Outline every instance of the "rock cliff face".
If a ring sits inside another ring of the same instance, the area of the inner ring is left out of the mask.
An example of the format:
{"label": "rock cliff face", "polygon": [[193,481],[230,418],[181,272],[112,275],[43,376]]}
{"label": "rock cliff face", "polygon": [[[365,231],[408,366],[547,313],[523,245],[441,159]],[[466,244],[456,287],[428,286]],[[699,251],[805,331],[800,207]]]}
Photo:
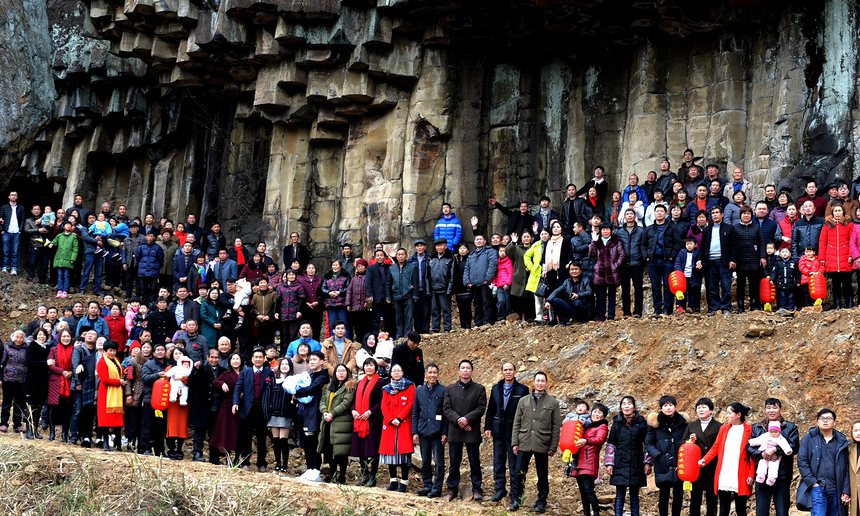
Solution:
{"label": "rock cliff face", "polygon": [[[510,202],[547,193],[559,204],[567,182],[582,183],[598,163],[607,168],[611,184],[623,187],[630,172],[644,177],[667,154],[678,166],[683,149],[689,145],[703,161],[742,166],[759,185],[782,182],[797,188],[800,177],[852,177],[860,117],[857,111],[857,0],[757,1],[485,0],[95,0],[54,10],[50,0],[47,11],[53,30],[53,84],[36,74],[0,80],[26,80],[44,90],[28,102],[40,108],[32,114],[10,110],[5,88],[0,124],[27,118],[29,128],[51,119],[22,160],[24,173],[56,181],[67,205],[79,190],[91,205],[102,199],[128,200],[130,212],[182,217],[188,211],[201,212],[204,221],[225,220],[227,232],[280,245],[292,229],[309,237],[317,257],[333,253],[339,242],[404,244],[431,233],[441,202],[451,202],[465,224],[472,214],[499,226],[498,214],[485,211],[489,195]],[[58,97],[50,114],[35,98],[48,98],[53,85]],[[11,14],[40,11],[39,0],[29,0]],[[13,144],[0,141],[3,150],[19,151],[23,135],[12,134]],[[40,46],[32,54],[36,63],[45,56]],[[4,152],[6,162],[22,155]]]}

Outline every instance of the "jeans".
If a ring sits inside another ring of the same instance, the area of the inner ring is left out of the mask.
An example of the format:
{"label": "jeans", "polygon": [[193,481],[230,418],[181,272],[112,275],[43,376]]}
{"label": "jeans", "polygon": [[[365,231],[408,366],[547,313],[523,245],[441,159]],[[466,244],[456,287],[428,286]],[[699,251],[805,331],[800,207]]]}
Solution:
{"label": "jeans", "polygon": [[29,248],[28,265],[28,279],[33,279],[38,276],[39,283],[43,284],[47,283],[48,261],[48,256],[47,249],[39,247],[41,248]]}
{"label": "jeans", "polygon": [[506,464],[512,493],[514,488],[514,481],[517,469],[517,456],[513,454],[511,443],[509,439],[493,436],[493,469],[494,491],[496,493],[505,492],[506,476]]}
{"label": "jeans", "polygon": [[544,453],[539,453],[520,451],[516,457],[515,479],[512,477],[511,501],[518,500],[523,497],[524,485],[524,481],[532,456],[534,456],[537,479],[537,503],[546,503],[549,491],[548,470],[549,456]]}
{"label": "jeans", "polygon": [[778,307],[784,309],[793,311],[796,307],[794,297],[794,287],[790,287],[787,289],[782,289],[778,290]]}
{"label": "jeans", "polygon": [[101,294],[102,273],[103,265],[103,257],[88,252],[84,257],[84,263],[80,287],[80,294],[85,294],[89,280],[90,274],[93,273],[93,292],[96,296]]}
{"label": "jeans", "polygon": [[832,516],[841,514],[840,499],[840,494],[833,490],[826,490],[819,486],[811,488],[811,507],[810,516]]}
{"label": "jeans", "polygon": [[394,301],[396,324],[396,338],[401,338],[406,337],[407,333],[413,330],[413,312],[414,306],[412,298]]}
{"label": "jeans", "polygon": [[340,307],[335,307],[327,308],[328,328],[330,334],[333,334],[333,328],[335,323],[342,322],[346,325],[346,336],[350,336],[350,326],[347,311],[345,305]]}
{"label": "jeans", "polygon": [[[731,502],[734,501],[736,516],[747,516],[747,502],[749,498],[748,496],[738,496],[736,493],[724,491],[718,491],[719,509],[719,516],[729,516],[731,508]],[[837,506],[837,512],[828,512],[827,516],[839,515]],[[814,508],[812,515],[815,516]],[[820,514],[824,516],[825,512]]]}
{"label": "jeans", "polygon": [[419,441],[420,449],[422,460],[421,470],[424,488],[428,488],[435,493],[441,493],[444,479],[445,468],[444,455],[444,445],[441,440],[441,436],[429,437],[420,436]]}
{"label": "jeans", "polygon": [[452,327],[451,295],[446,293],[432,293],[432,308],[431,331],[438,332],[440,329],[446,332],[451,331]]}
{"label": "jeans", "polygon": [[668,278],[673,270],[673,265],[667,258],[655,258],[648,263],[648,273],[651,284],[653,305],[655,314],[671,314],[673,309],[674,297],[671,293],[668,287]]}
{"label": "jeans", "polygon": [[614,506],[615,514],[618,515],[623,515],[626,495],[627,490],[629,489],[630,497],[630,510],[631,516],[640,516],[640,502],[639,495],[640,487],[632,486],[616,486],[616,493]]}
{"label": "jeans", "polygon": [[559,298],[555,298],[550,302],[561,323],[567,323],[573,320],[580,322],[585,322],[589,320],[589,309],[588,304],[581,300],[575,300],[571,301]]}
{"label": "jeans", "polygon": [[465,446],[470,468],[470,479],[472,486],[472,491],[483,494],[482,483],[482,475],[480,459],[480,443],[449,442],[449,457],[450,463],[449,474],[447,482],[447,489],[458,493],[460,481],[460,467],[463,457],[463,450]]}
{"label": "jeans", "polygon": [[614,321],[616,314],[616,301],[617,285],[595,285],[593,287],[596,297],[596,320],[601,321],[608,319]]}
{"label": "jeans", "polygon": [[497,320],[504,320],[511,312],[511,304],[510,289],[506,290],[503,288],[498,288],[496,293],[497,303],[496,301]]}
{"label": "jeans", "polygon": [[13,233],[5,232],[2,236],[3,251],[2,262],[2,267],[17,269],[18,265],[18,260],[20,240],[20,233]]}
{"label": "jeans", "polygon": [[492,324],[496,321],[495,314],[495,305],[492,294],[488,285],[480,284],[482,285],[473,285],[470,290],[474,306],[474,324],[476,327],[488,324]]}
{"label": "jeans", "polygon": [[621,284],[622,314],[629,317],[631,314],[630,292],[632,283],[634,293],[633,310],[632,315],[642,316],[643,312],[643,303],[644,301],[643,288],[644,266],[640,265],[623,265],[621,268]]}
{"label": "jeans", "polygon": [[708,308],[709,312],[715,312],[719,310],[730,310],[732,296],[731,292],[732,274],[731,270],[719,260],[709,260],[707,266],[707,280]]}
{"label": "jeans", "polygon": [[63,292],[67,292],[69,288],[70,284],[70,279],[71,269],[63,267],[57,267],[58,281],[57,286],[57,290]]}
{"label": "jeans", "polygon": [[778,479],[773,486],[769,486],[763,483],[756,485],[756,516],[768,516],[770,513],[771,502],[773,504],[776,516],[788,516],[790,504],[790,499],[791,479]]}

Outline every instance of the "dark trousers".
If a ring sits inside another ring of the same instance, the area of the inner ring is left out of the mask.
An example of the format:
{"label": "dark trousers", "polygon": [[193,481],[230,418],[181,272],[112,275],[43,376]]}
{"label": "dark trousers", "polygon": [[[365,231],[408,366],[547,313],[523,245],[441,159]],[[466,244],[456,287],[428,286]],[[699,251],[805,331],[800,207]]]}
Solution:
{"label": "dark trousers", "polygon": [[617,285],[594,285],[594,289],[596,296],[596,320],[601,321],[608,319],[614,321],[616,314],[616,302]]}
{"label": "dark trousers", "polygon": [[514,488],[514,482],[517,470],[517,457],[513,452],[510,439],[493,436],[493,469],[494,491],[496,493],[506,492],[506,468],[512,492]]}
{"label": "dark trousers", "polygon": [[[360,343],[363,342],[364,336],[370,333],[372,328],[371,315],[371,310],[362,310],[360,311],[352,311],[348,312],[349,327],[354,335],[354,340]],[[294,337],[291,341],[296,339]]]}
{"label": "dark trousers", "polygon": [[298,332],[301,321],[297,320],[293,320],[291,321],[283,321],[281,324],[281,331],[280,356],[284,356],[290,343],[298,338]]}
{"label": "dark trousers", "polygon": [[474,306],[474,323],[475,327],[487,324],[493,324],[496,320],[495,301],[493,297],[489,285],[473,285],[470,290]]}
{"label": "dark trousers", "polygon": [[432,320],[430,329],[434,332],[442,330],[446,332],[451,331],[452,327],[451,298],[450,294],[444,293],[432,293]]}
{"label": "dark trousers", "polygon": [[70,431],[72,439],[80,438],[81,439],[91,439],[93,426],[95,415],[95,407],[84,403],[82,391],[72,390],[72,412],[70,422]]}
{"label": "dark trousers", "polygon": [[241,466],[247,466],[250,462],[250,458],[252,451],[252,438],[256,439],[256,449],[257,453],[256,464],[259,468],[267,465],[266,457],[267,453],[267,428],[261,405],[254,404],[248,414],[247,418],[240,420],[238,435],[237,448],[238,455],[241,459]]}
{"label": "dark trousers", "polygon": [[559,298],[554,298],[550,303],[561,323],[566,323],[572,320],[579,322],[585,322],[589,320],[589,308],[588,304],[580,300],[576,300],[572,301]]}
{"label": "dark trousers", "polygon": [[38,248],[29,248],[28,265],[28,279],[31,280],[38,276],[38,281],[43,284],[47,283],[48,261],[48,250],[42,246]]}
{"label": "dark trousers", "polygon": [[413,317],[414,304],[412,298],[394,301],[394,305],[396,318],[396,333],[395,338],[401,338],[406,337],[407,333],[412,331],[414,322]]}
{"label": "dark trousers", "polygon": [[836,308],[848,308],[852,306],[854,301],[853,290],[851,282],[852,272],[831,272],[826,275],[831,281],[833,295],[833,299]]}
{"label": "dark trousers", "polygon": [[138,278],[140,290],[141,303],[149,305],[153,303],[156,299],[158,290],[157,285],[158,276],[154,277],[140,277]]}
{"label": "dark trousers", "polygon": [[626,496],[627,491],[629,490],[630,498],[630,510],[631,516],[640,516],[640,502],[639,495],[640,487],[632,486],[616,486],[616,493],[614,505],[615,515],[623,515]]}
{"label": "dark trousers", "polygon": [[396,330],[395,324],[394,309],[391,303],[380,302],[374,301],[372,305],[372,312],[371,316],[372,326],[372,333],[377,334],[384,329],[386,331],[393,334]]}
{"label": "dark trousers", "polygon": [[534,295],[532,292],[524,291],[522,296],[511,296],[511,304],[513,312],[519,315],[522,320],[531,321],[535,319]]}
{"label": "dark trousers", "polygon": [[142,414],[142,407],[138,406],[125,406],[124,421],[126,435],[129,445],[139,445],[140,429],[140,425]]}
{"label": "dark trousers", "polygon": [[778,479],[773,486],[769,486],[764,483],[756,484],[756,516],[768,516],[770,513],[771,504],[773,504],[776,516],[788,516],[789,512],[791,492],[790,494],[791,483],[791,479]]}
{"label": "dark trousers", "polygon": [[2,405],[2,409],[0,409],[0,424],[4,425],[8,425],[10,417],[10,411],[12,415],[13,426],[16,430],[21,425],[24,419],[24,414],[27,409],[26,404],[26,398],[24,382],[15,382],[7,381],[2,383],[2,390],[3,394]]}
{"label": "dark trousers", "polygon": [[535,467],[537,478],[537,502],[545,504],[549,493],[548,466],[549,459],[548,454],[523,451],[520,451],[516,457],[515,473],[512,477],[511,488],[511,501],[523,498],[525,479],[532,456],[535,460]]}
{"label": "dark trousers", "polygon": [[322,460],[320,455],[317,450],[319,439],[319,432],[306,432],[301,435],[301,445],[305,454],[306,466],[307,470],[314,469],[318,470],[321,468]]}
{"label": "dark trousers", "polygon": [[48,420],[49,427],[53,427],[56,425],[60,425],[62,429],[62,435],[64,440],[68,438],[70,430],[70,424],[72,409],[72,402],[71,398],[59,398],[59,405],[53,405],[49,406],[50,410]]}
{"label": "dark trousers", "polygon": [[[209,413],[206,427],[193,426],[194,433],[193,438],[193,452],[202,454],[205,440],[207,435],[211,436],[215,424],[217,413],[210,411]],[[214,452],[210,446],[210,459]],[[214,455],[217,457],[217,451]]]}
{"label": "dark trousers", "polygon": [[731,503],[734,499],[735,510],[736,516],[747,516],[747,502],[749,498],[748,496],[738,496],[734,493],[725,491],[718,491],[719,507],[719,516],[729,516],[731,509]]}
{"label": "dark trousers", "polygon": [[422,459],[421,474],[422,472],[423,487],[428,488],[437,493],[441,493],[444,479],[445,466],[444,457],[444,445],[441,440],[441,436],[427,437],[420,436],[419,439],[420,451]]}
{"label": "dark trousers", "polygon": [[715,312],[719,310],[731,310],[731,292],[732,274],[730,269],[719,260],[709,260],[707,267],[707,278],[708,308],[710,312]]}
{"label": "dark trousers", "polygon": [[698,312],[701,308],[701,280],[693,281],[691,278],[687,278],[687,289],[684,300],[678,302],[678,305],[685,309],[689,308],[691,311]]}
{"label": "dark trousers", "polygon": [[581,475],[576,477],[585,516],[597,516],[599,513],[599,508],[598,499],[595,490],[595,477],[585,475]]}
{"label": "dark trousers", "polygon": [[699,479],[693,483],[690,498],[690,516],[701,516],[701,507],[703,496],[704,496],[706,507],[706,516],[716,516],[717,512],[717,496],[714,490],[714,478],[716,466],[714,462],[701,469]]}
{"label": "dark trousers", "polygon": [[129,265],[127,270],[124,271],[125,281],[125,290],[127,298],[131,298],[134,290],[137,289],[138,295],[140,295],[140,285],[138,284],[137,267]]}
{"label": "dark trousers", "polygon": [[107,288],[116,288],[118,289],[122,287],[121,279],[122,273],[122,266],[120,260],[110,257],[105,259],[105,281]]}
{"label": "dark trousers", "polygon": [[674,484],[659,487],[658,506],[658,514],[661,516],[667,516],[669,513],[669,504],[671,496],[671,511],[672,516],[680,516],[683,506],[684,499],[683,494],[683,482],[675,482]]}
{"label": "dark trousers", "polygon": [[655,314],[669,314],[673,311],[674,297],[671,293],[668,287],[668,278],[673,270],[673,265],[668,259],[662,258],[654,258],[648,265],[648,273],[652,290],[652,297]]}
{"label": "dark trousers", "polygon": [[449,456],[450,462],[449,473],[447,483],[447,489],[458,493],[461,475],[460,468],[463,457],[463,450],[465,446],[469,463],[470,471],[470,479],[472,487],[472,491],[483,494],[482,483],[482,471],[481,471],[479,443],[449,442]]}
{"label": "dark trousers", "polygon": [[459,321],[461,329],[467,329],[472,327],[473,318],[472,317],[472,306],[471,295],[467,293],[455,295],[459,314]]}
{"label": "dark trousers", "polygon": [[[644,268],[642,265],[623,265],[621,268],[621,286],[622,312],[624,316],[636,315],[641,316],[643,313],[643,308],[644,296],[643,292]],[[634,294],[633,307],[633,311],[631,314],[631,301],[630,297],[631,289],[632,284]]]}
{"label": "dark trousers", "polygon": [[759,297],[759,283],[761,279],[761,272],[758,270],[736,270],[737,279],[736,286],[736,296],[739,311],[744,311],[745,307],[744,295],[748,284],[749,288],[749,297],[750,301],[749,306],[749,310],[756,310],[760,308]]}
{"label": "dark trousers", "polygon": [[424,293],[421,289],[418,295],[418,301],[414,303],[414,307],[413,311],[414,317],[414,327],[417,332],[424,334],[429,333],[430,323],[430,319],[432,299],[430,295]]}
{"label": "dark trousers", "polygon": [[92,253],[86,253],[84,256],[83,270],[81,276],[80,289],[80,293],[83,294],[86,292],[89,281],[90,275],[93,274],[93,292],[96,296],[101,294],[103,260],[103,256]]}
{"label": "dark trousers", "polygon": [[777,293],[778,295],[778,307],[788,310],[795,310],[796,306],[795,304],[794,287],[790,287],[786,289],[779,289]]}
{"label": "dark trousers", "polygon": [[149,451],[158,456],[164,455],[166,426],[166,413],[162,413],[162,417],[156,417],[155,411],[149,403],[144,403],[141,424],[140,443],[138,449],[138,453]]}

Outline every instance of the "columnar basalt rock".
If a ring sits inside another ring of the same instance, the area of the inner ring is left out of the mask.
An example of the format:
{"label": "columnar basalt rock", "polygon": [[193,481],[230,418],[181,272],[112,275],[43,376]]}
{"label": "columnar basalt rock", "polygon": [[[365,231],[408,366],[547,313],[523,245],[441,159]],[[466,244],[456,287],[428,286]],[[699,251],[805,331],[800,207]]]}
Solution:
{"label": "columnar basalt rock", "polygon": [[0,49],[0,62],[30,72],[0,77],[0,169],[52,180],[67,206],[78,191],[92,204],[104,198],[127,202],[132,213],[153,212],[176,218],[199,211],[204,222],[223,221],[227,231],[251,240],[262,238],[278,249],[290,231],[299,231],[320,259],[333,255],[345,240],[368,249],[377,241],[394,248],[431,234],[442,201],[452,202],[471,240],[470,217],[477,214],[480,228],[500,228],[504,218],[486,208],[488,196],[510,204],[548,194],[559,204],[567,182],[583,183],[597,164],[605,166],[613,187],[623,186],[630,172],[644,177],[666,155],[678,166],[683,149],[690,145],[702,161],[743,167],[756,184],[781,183],[797,188],[801,177],[851,177],[860,117],[851,107],[857,92],[857,0],[821,0],[783,5],[770,2],[632,2],[609,0],[578,2],[407,0],[92,0],[88,1],[30,0],[13,4],[0,0],[5,18],[28,21],[9,37],[31,43],[30,59],[13,61]]}

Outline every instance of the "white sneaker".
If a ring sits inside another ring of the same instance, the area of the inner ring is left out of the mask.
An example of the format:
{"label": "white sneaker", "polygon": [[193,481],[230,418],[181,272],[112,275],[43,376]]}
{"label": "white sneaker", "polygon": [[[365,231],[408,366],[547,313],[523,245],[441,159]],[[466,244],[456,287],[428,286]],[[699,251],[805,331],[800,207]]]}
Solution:
{"label": "white sneaker", "polygon": [[0,272],[4,273],[8,273],[9,269],[7,267],[3,267],[4,268],[0,269]]}
{"label": "white sneaker", "polygon": [[13,276],[17,276],[17,270],[16,268],[12,268],[11,271],[11,275]]}

